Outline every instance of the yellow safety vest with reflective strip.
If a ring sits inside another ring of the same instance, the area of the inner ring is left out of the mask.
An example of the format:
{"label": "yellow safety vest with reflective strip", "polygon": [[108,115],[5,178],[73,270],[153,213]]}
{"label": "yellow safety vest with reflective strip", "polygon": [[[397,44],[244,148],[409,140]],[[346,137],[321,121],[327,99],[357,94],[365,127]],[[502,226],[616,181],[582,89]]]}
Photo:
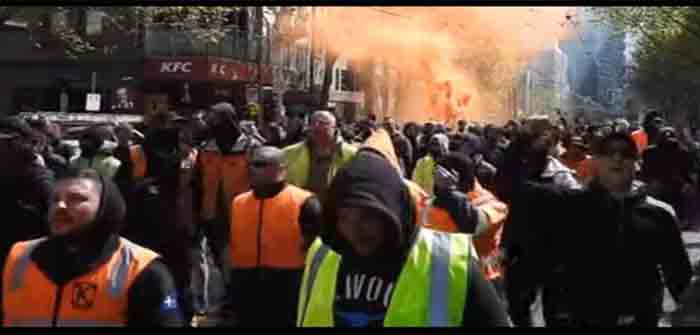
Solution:
{"label": "yellow safety vest with reflective strip", "polygon": [[[461,326],[466,300],[466,296],[469,256],[471,248],[471,237],[466,234],[450,234],[419,227],[418,236],[401,271],[383,323],[384,327],[454,327]],[[317,238],[307,252],[306,265],[300,292],[297,319],[297,327],[334,327],[334,308],[337,276],[342,258]]]}

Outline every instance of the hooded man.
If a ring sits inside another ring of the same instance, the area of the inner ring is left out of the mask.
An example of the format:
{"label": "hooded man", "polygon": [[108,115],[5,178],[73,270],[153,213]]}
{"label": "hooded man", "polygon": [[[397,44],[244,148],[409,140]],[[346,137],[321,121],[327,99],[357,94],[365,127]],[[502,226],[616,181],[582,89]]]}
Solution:
{"label": "hooded man", "polygon": [[[508,211],[508,207],[487,190],[483,188],[475,176],[475,163],[467,157],[458,153],[450,153],[439,162],[435,174],[435,196],[429,205],[426,213],[430,219],[425,221],[428,228],[448,232],[456,232],[473,234],[475,248],[482,263],[482,269],[488,280],[494,283],[501,295],[503,274],[500,264],[500,243],[503,227]],[[470,220],[471,216],[477,220]]]}
{"label": "hooded man", "polygon": [[284,155],[281,150],[270,146],[264,146],[254,150],[251,154],[249,166],[252,191],[241,194],[234,199],[230,224],[231,265],[233,269],[231,274],[236,320],[239,327],[293,327],[295,318],[298,294],[306,249],[318,234],[320,218],[320,202],[310,193],[286,182],[286,169]]}
{"label": "hooded man", "polygon": [[413,172],[412,180],[424,189],[428,194],[432,195],[434,194],[433,183],[433,178],[436,166],[436,162],[449,153],[449,138],[444,134],[433,134],[427,146],[428,154],[419,160],[416,164],[415,170]]}
{"label": "hooded man", "polygon": [[[190,128],[184,126],[185,119],[173,112],[155,114],[143,145],[129,145],[128,140],[130,129],[119,129],[120,144],[116,153],[122,162],[123,167],[118,174],[121,189],[127,194],[128,212],[128,223],[123,232],[124,236],[159,253],[174,276],[176,287],[183,293],[190,284],[193,261],[189,253],[195,246],[194,240],[202,235],[198,233],[201,228],[200,222],[201,186],[200,167],[198,163],[198,151],[194,149]],[[192,311],[190,304],[184,301],[185,295],[181,295],[183,310],[188,318]]]}
{"label": "hooded man", "polygon": [[71,162],[74,168],[83,169],[94,169],[109,178],[114,178],[118,171],[121,164],[121,161],[112,155],[113,150],[118,146],[115,140],[116,137],[108,127],[104,126],[93,126],[88,128],[80,139],[80,149],[81,153],[79,158]]}
{"label": "hooded man", "polygon": [[[208,140],[201,153],[200,158],[201,172],[203,189],[201,219],[209,232],[207,236],[212,239],[217,254],[223,253],[228,241],[228,219],[230,215],[230,207],[234,198],[250,189],[250,181],[248,173],[248,155],[251,150],[262,145],[261,139],[254,133],[247,133],[239,121],[239,117],[232,105],[228,103],[223,102],[213,105],[210,109],[212,118]],[[228,263],[221,260],[222,264]]]}
{"label": "hooded man", "polygon": [[48,217],[50,232],[48,237],[16,243],[5,261],[2,285],[3,326],[65,327],[76,326],[122,326],[145,327],[184,326],[172,277],[155,252],[120,237],[119,232],[125,216],[125,204],[116,186],[107,178],[92,170],[81,172],[72,171],[57,183],[51,198]]}
{"label": "hooded man", "polygon": [[306,266],[299,302],[297,326],[348,327],[435,326],[474,327],[508,326],[509,322],[492,286],[485,280],[481,272],[468,235],[440,233],[419,227],[410,191],[396,169],[386,158],[371,150],[362,150],[334,179],[325,202],[321,238],[316,240],[307,254]]}

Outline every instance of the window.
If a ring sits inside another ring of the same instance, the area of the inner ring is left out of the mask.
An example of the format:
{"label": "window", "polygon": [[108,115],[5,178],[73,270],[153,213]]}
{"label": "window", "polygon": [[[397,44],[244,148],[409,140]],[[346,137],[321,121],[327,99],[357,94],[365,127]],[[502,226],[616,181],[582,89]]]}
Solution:
{"label": "window", "polygon": [[342,78],[341,83],[341,91],[354,91],[354,78],[353,73],[349,70],[342,70],[341,73]]}
{"label": "window", "polygon": [[51,14],[49,20],[51,34],[57,34],[67,29],[67,15],[66,11],[60,11]]}
{"label": "window", "polygon": [[103,26],[103,19],[104,13],[100,11],[90,10],[86,10],[84,14],[85,16],[85,32],[87,36],[94,36],[102,34]]}

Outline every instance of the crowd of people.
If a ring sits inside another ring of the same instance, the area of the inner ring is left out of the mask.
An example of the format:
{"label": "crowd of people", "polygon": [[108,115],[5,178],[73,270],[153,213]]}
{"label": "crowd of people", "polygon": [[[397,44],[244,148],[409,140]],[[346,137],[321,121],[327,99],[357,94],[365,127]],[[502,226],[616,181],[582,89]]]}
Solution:
{"label": "crowd of people", "polygon": [[693,270],[680,231],[693,228],[698,216],[700,145],[697,131],[673,128],[659,112],[651,110],[637,129],[625,119],[596,124],[564,117],[533,116],[499,126],[459,120],[453,129],[439,122],[401,124],[388,116],[380,122],[372,115],[358,122],[344,123],[330,111],[285,114],[283,105],[265,109],[261,116],[223,102],[191,117],[163,111],[150,118],[147,129],[137,129],[127,124],[93,125],[80,132],[78,149],[66,144],[61,126],[42,119],[3,118],[0,122],[0,153],[6,162],[0,165],[0,206],[7,218],[0,247],[4,261],[1,312],[4,326],[268,327],[371,327],[398,326],[529,327],[543,322],[548,327],[656,327],[660,321],[665,288],[680,306],[693,306]]}

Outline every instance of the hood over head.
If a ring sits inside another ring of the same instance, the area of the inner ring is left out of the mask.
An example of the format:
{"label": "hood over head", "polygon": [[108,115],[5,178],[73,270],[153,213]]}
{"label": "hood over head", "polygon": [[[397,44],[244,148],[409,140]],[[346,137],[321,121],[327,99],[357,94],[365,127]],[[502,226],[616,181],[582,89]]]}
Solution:
{"label": "hood over head", "polygon": [[100,200],[99,207],[94,220],[83,229],[64,236],[52,236],[50,239],[63,243],[78,247],[79,248],[102,245],[112,235],[119,234],[123,224],[126,212],[126,206],[122,195],[115,183],[101,175],[97,171],[89,169],[83,170],[71,169],[62,179],[84,178],[92,180],[96,182],[100,185]]}
{"label": "hood over head", "polygon": [[103,177],[94,170],[82,170],[72,169],[61,179],[82,178],[90,179],[100,184],[100,203],[94,221],[82,229],[63,236],[51,236],[34,251],[31,257],[51,280],[59,284],[65,283],[72,279],[89,272],[107,260],[118,247],[119,243],[119,233],[125,217],[126,207],[122,196],[115,184],[107,178]]}
{"label": "hood over head", "polygon": [[347,207],[364,208],[373,211],[382,217],[387,239],[384,243],[385,248],[371,258],[374,262],[384,260],[395,262],[397,258],[406,257],[416,235],[415,211],[409,191],[397,170],[389,161],[373,150],[360,150],[349,164],[338,172],[330,186],[329,192],[324,202],[324,218],[321,230],[321,237],[325,243],[344,257],[358,258],[362,257],[355,254],[349,243],[338,234],[337,227],[339,209]]}
{"label": "hood over head", "polygon": [[397,171],[401,171],[400,167],[399,160],[395,152],[393,144],[391,140],[390,136],[386,130],[381,128],[372,132],[372,133],[365,141],[359,150],[369,150],[374,151],[380,154],[391,163],[391,165],[395,167]]}
{"label": "hood over head", "polygon": [[437,143],[446,152],[449,148],[449,139],[445,134],[439,133],[432,135],[432,136],[430,140],[430,144]]}

